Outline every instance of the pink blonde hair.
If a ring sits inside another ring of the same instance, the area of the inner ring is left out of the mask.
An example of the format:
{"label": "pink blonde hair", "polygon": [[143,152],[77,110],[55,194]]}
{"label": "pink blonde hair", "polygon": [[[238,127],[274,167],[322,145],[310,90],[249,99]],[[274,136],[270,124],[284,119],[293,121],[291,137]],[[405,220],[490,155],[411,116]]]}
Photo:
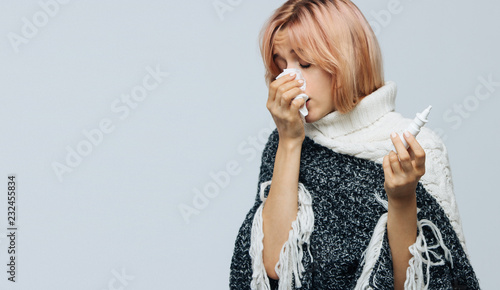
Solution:
{"label": "pink blonde hair", "polygon": [[332,75],[332,90],[336,95],[334,102],[335,108],[341,113],[346,113],[354,108],[361,98],[369,94],[384,85],[382,58],[379,45],[373,31],[365,18],[356,5],[348,0],[289,0],[276,10],[263,27],[259,35],[261,52],[266,70],[265,77],[268,86],[281,72],[273,59],[273,49],[275,34],[282,29],[287,28],[289,40],[298,56],[306,62],[317,65]]}

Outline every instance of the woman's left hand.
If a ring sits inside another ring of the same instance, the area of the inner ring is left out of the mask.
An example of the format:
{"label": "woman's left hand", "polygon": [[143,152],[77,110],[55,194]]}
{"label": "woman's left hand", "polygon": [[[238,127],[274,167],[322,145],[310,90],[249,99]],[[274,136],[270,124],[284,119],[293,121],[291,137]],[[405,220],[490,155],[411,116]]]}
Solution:
{"label": "woman's left hand", "polygon": [[383,158],[383,163],[384,174],[385,178],[384,187],[390,201],[397,202],[404,202],[410,200],[415,197],[417,184],[420,179],[425,173],[425,153],[423,149],[413,136],[407,132],[404,132],[404,137],[410,148],[406,149],[398,134],[394,133],[391,134],[391,139],[397,151],[397,155],[393,150]]}

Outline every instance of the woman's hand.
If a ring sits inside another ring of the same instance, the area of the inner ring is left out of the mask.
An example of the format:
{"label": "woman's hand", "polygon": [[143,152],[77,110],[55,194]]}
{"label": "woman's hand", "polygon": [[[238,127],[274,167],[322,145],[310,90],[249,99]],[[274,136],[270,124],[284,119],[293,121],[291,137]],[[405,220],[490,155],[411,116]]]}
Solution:
{"label": "woman's hand", "polygon": [[405,132],[404,137],[409,145],[409,149],[406,149],[398,134],[392,133],[391,136],[392,141],[397,151],[397,155],[393,150],[383,158],[383,166],[385,178],[384,186],[389,199],[393,202],[399,203],[403,203],[410,200],[415,197],[417,184],[419,180],[425,173],[425,153],[423,149],[413,136],[407,132]]}
{"label": "woman's hand", "polygon": [[269,87],[269,93],[268,100],[266,105],[272,116],[277,127],[280,141],[289,144],[302,144],[305,137],[304,125],[299,112],[299,108],[306,102],[303,98],[293,99],[304,91],[299,88],[304,84],[299,80],[293,80],[297,76],[293,73],[293,77],[289,74],[272,82]]}

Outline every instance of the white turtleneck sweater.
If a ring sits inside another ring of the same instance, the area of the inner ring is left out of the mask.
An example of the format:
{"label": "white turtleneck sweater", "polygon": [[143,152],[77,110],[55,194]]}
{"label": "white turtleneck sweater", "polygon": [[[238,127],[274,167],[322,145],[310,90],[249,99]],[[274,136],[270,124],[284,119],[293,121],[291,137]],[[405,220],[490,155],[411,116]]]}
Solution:
{"label": "white turtleneck sweater", "polygon": [[[351,112],[343,114],[336,111],[328,114],[318,121],[311,123],[305,123],[305,134],[315,142],[342,154],[346,154],[380,163],[382,163],[383,159],[393,148],[390,136],[391,132],[403,133],[410,124],[412,119],[405,118],[395,111],[395,100],[397,92],[396,84],[391,81],[387,81],[384,86],[362,99]],[[427,127],[423,127],[416,138],[426,153],[426,160],[425,165],[426,173],[422,176],[420,181],[425,188],[438,202],[445,212],[458,236],[464,251],[468,255],[466,248],[460,217],[454,194],[447,150],[440,137]]]}

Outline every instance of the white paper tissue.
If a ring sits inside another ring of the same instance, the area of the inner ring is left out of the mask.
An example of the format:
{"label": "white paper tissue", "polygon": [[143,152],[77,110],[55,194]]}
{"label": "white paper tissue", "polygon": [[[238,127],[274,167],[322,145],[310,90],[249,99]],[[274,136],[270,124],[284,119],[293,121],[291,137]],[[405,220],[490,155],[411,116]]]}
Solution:
{"label": "white paper tissue", "polygon": [[[300,88],[304,91],[306,88],[306,81],[303,76],[300,70],[292,68],[293,69],[284,69],[284,71],[277,76],[276,79],[277,79],[285,75],[287,75],[291,73],[295,73],[296,75],[295,79],[300,79],[304,80],[304,84]],[[305,102],[304,104],[299,110],[299,111],[302,115],[304,117],[308,115],[308,111]],[[295,97],[294,100],[298,98],[304,98],[306,102],[309,98],[306,94],[302,93]]]}

